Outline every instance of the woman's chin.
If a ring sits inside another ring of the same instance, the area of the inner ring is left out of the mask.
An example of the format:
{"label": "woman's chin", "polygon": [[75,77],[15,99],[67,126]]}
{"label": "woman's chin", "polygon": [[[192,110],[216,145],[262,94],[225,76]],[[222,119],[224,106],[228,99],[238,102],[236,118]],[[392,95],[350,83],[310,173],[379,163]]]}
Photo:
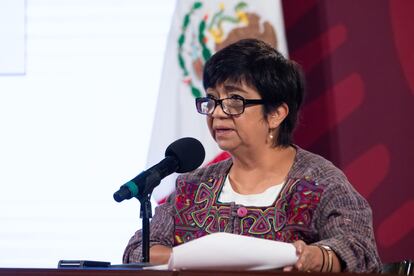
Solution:
{"label": "woman's chin", "polygon": [[233,141],[225,140],[217,140],[216,138],[216,142],[219,148],[224,151],[231,152],[235,147],[236,146],[234,142]]}

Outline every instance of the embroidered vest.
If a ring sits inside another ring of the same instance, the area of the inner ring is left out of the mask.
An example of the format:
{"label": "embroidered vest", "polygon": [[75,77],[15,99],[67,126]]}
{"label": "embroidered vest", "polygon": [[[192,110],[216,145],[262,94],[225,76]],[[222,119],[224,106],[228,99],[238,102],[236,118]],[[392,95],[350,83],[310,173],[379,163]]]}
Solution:
{"label": "embroidered vest", "polygon": [[217,179],[211,178],[200,183],[191,183],[184,181],[177,182],[174,210],[175,229],[174,246],[190,241],[214,232],[227,232],[279,241],[290,242],[301,239],[308,243],[315,239],[316,232],[311,225],[313,215],[323,192],[323,187],[308,179],[288,179],[277,198],[272,206],[264,207],[243,206],[232,203],[222,203],[218,201],[219,195],[224,184],[224,176]]}

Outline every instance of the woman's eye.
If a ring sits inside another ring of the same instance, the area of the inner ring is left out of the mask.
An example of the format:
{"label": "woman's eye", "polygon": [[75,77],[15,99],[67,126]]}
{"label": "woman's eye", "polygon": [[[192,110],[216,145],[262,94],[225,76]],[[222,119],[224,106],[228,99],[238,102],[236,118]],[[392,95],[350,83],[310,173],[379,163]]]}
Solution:
{"label": "woman's eye", "polygon": [[236,94],[232,95],[229,97],[232,99],[243,99],[241,100],[245,99],[241,96]]}

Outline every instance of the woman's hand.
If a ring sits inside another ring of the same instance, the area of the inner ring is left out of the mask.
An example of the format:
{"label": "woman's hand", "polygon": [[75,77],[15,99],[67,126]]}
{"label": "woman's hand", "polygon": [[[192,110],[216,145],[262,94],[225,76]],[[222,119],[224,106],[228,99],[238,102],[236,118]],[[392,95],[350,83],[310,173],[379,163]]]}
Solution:
{"label": "woman's hand", "polygon": [[[298,259],[294,266],[288,266],[283,269],[285,271],[290,271],[294,270],[311,272],[326,272],[328,269],[328,253],[326,250],[314,245],[306,245],[306,243],[301,240],[293,242],[294,247],[295,246]],[[340,272],[341,271],[339,260],[334,252],[332,250],[332,268],[331,272]]]}
{"label": "woman's hand", "polygon": [[150,263],[153,264],[164,264],[168,263],[168,261],[172,252],[172,248],[170,247],[165,246],[161,245],[152,245],[150,249]]}

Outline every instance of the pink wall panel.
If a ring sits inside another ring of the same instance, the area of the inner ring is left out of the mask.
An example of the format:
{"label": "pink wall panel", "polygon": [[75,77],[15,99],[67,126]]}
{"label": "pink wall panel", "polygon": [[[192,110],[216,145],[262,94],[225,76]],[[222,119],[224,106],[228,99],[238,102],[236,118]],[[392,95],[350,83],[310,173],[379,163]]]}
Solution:
{"label": "pink wall panel", "polygon": [[378,0],[351,1],[347,0],[283,0],[284,12],[290,57],[302,65],[306,73],[307,89],[307,96],[300,124],[296,134],[296,143],[329,159],[344,170],[354,187],[367,198],[373,208],[374,224],[379,252],[384,262],[408,258],[414,259],[414,76],[414,1],[408,0],[392,1]]}

